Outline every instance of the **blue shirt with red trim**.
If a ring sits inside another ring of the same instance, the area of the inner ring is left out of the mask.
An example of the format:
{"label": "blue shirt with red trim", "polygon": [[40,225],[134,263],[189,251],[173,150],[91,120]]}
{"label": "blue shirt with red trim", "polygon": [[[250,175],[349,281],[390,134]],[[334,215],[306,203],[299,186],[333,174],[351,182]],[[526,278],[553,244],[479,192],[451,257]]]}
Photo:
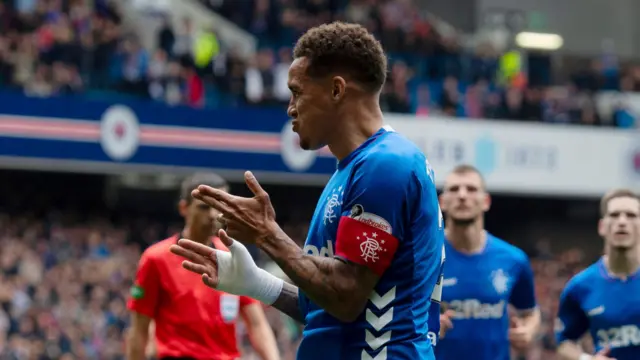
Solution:
{"label": "blue shirt with red trim", "polygon": [[385,126],[346,158],[339,162],[337,170],[328,183],[316,207],[304,249],[309,255],[334,257],[366,266],[380,276],[365,309],[353,323],[344,323],[331,316],[301,292],[300,305],[306,324],[297,358],[301,360],[327,359],[356,360],[368,359],[421,360],[434,360],[433,348],[439,328],[439,299],[441,292],[437,284],[441,278],[444,255],[443,221],[439,206],[431,168],[422,152],[411,141]]}
{"label": "blue shirt with red trim", "polygon": [[619,360],[640,360],[640,271],[625,279],[617,278],[610,276],[602,259],[572,278],[567,284],[561,295],[558,318],[556,324],[556,336],[558,344],[564,341],[577,341],[588,331],[593,338],[596,352],[607,346],[611,349],[607,356]]}

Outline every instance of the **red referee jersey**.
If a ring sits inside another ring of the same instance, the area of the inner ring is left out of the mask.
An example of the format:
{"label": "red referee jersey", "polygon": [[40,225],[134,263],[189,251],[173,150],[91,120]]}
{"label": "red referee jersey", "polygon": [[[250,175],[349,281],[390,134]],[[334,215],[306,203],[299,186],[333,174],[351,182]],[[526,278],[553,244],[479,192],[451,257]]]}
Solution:
{"label": "red referee jersey", "polygon": [[[143,253],[139,263],[134,287],[127,305],[129,309],[154,319],[157,357],[183,357],[212,360],[229,360],[239,358],[240,354],[237,346],[236,329],[236,321],[242,307],[255,303],[253,299],[227,294],[210,288],[203,284],[201,277],[182,268],[182,258],[169,252],[169,247],[176,242],[180,236],[176,235],[151,246]],[[228,250],[218,238],[213,238],[214,246],[218,249]]]}

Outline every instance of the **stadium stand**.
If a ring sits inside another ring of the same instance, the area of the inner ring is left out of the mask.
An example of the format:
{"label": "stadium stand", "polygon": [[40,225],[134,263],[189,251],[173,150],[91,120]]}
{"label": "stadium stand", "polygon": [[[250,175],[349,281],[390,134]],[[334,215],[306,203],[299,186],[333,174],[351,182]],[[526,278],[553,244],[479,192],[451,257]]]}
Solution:
{"label": "stadium stand", "polygon": [[568,79],[552,76],[548,64],[531,66],[524,77],[507,83],[496,81],[502,55],[489,43],[479,43],[474,48],[463,47],[457,34],[441,35],[437,28],[411,1],[300,1],[201,1],[257,38],[259,48],[254,58],[246,61],[235,51],[235,44],[224,43],[213,31],[196,31],[189,16],[175,21],[166,20],[160,28],[153,48],[144,48],[138,36],[124,25],[116,2],[96,1],[94,9],[89,9],[83,1],[34,1],[16,2],[4,0],[0,8],[4,33],[0,37],[0,80],[6,87],[21,88],[27,95],[43,96],[82,93],[97,96],[151,98],[171,105],[184,104],[195,107],[248,106],[280,106],[287,101],[286,69],[291,60],[289,51],[297,36],[308,27],[329,20],[363,21],[378,36],[390,55],[390,76],[383,95],[383,107],[390,112],[419,114],[442,113],[450,116],[629,127],[631,122],[623,107],[604,113],[598,111],[594,97],[597,89],[635,91],[640,83],[638,67],[619,65],[616,59],[594,59],[591,67],[573,73]]}

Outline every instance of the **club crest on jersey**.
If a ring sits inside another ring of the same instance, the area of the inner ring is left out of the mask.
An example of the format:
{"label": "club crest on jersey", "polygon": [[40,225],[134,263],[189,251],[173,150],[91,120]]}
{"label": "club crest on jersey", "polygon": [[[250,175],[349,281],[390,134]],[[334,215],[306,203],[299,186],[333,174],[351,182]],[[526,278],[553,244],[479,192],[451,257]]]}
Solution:
{"label": "club crest on jersey", "polygon": [[503,294],[508,291],[509,281],[509,276],[501,268],[492,272],[491,277],[492,284],[494,288],[498,294]]}
{"label": "club crest on jersey", "polygon": [[342,200],[344,193],[342,186],[341,186],[336,189],[334,188],[331,193],[327,198],[327,202],[324,209],[323,221],[324,225],[331,224],[338,218],[338,211],[336,211],[336,208],[342,206]]}
{"label": "club crest on jersey", "polygon": [[239,312],[239,297],[235,295],[225,294],[220,294],[220,310],[221,316],[226,323],[234,321],[237,317]]}
{"label": "club crest on jersey", "polygon": [[363,206],[359,204],[357,204],[352,207],[349,217],[359,221],[389,234],[392,234],[392,228],[388,221],[381,217],[377,215],[370,213],[365,212]]}
{"label": "club crest on jersey", "polygon": [[362,235],[357,237],[357,240],[361,241],[360,245],[361,255],[362,259],[366,262],[370,262],[375,263],[379,258],[379,253],[388,251],[384,248],[385,243],[385,239],[378,239],[379,234],[376,232],[371,233],[363,232]]}

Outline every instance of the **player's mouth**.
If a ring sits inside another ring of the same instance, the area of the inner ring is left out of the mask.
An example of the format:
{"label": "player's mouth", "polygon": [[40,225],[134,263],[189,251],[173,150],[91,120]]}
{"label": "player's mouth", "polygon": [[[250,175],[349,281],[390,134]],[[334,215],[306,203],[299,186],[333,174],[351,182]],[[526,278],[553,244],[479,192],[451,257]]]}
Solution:
{"label": "player's mouth", "polygon": [[296,132],[297,134],[299,126],[299,121],[295,120],[293,120],[292,123],[292,131]]}
{"label": "player's mouth", "polygon": [[616,235],[620,235],[622,236],[626,235],[629,235],[628,231],[624,230],[619,230],[613,233]]}

